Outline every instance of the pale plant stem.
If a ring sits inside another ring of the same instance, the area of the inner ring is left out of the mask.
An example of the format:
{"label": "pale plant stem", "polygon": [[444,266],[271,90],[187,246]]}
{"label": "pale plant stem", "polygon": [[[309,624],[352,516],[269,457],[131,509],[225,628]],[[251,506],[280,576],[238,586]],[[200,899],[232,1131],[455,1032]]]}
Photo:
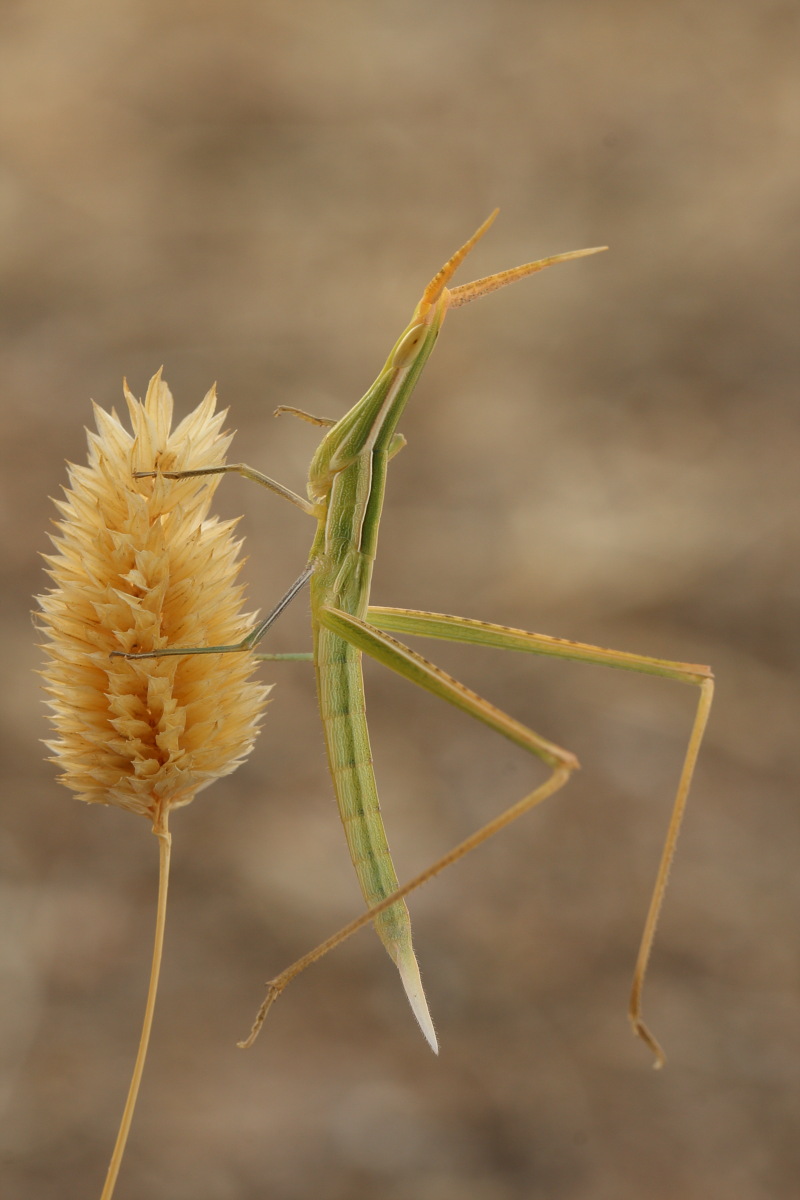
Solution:
{"label": "pale plant stem", "polygon": [[168,806],[159,809],[153,825],[153,833],[159,838],[159,880],[155,934],[151,970],[142,1030],[131,1081],[114,1148],[100,1200],[111,1200],[124,1153],[132,1121],[147,1054],[154,1013],[162,956],[166,915],[171,846],[171,835],[168,830]]}

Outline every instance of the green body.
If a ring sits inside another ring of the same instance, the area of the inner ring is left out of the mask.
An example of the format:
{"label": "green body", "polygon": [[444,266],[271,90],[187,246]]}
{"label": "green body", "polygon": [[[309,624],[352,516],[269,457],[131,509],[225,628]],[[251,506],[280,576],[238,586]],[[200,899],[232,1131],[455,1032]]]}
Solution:
{"label": "green body", "polygon": [[[403,443],[394,437],[398,419],[437,337],[438,327],[411,324],[414,354],[409,355],[404,333],[380,375],[361,401],[326,434],[312,461],[309,472],[308,494],[319,521],[309,560],[314,568],[310,583],[314,659],[321,715],[330,770],[351,859],[366,903],[370,909],[399,888],[380,810],[369,739],[360,651],[325,625],[326,614],[331,610],[366,620],[389,459]],[[383,943],[400,970],[412,1005],[430,1041],[433,1032],[424,1002],[411,941],[410,917],[402,899],[376,916],[375,927]]]}

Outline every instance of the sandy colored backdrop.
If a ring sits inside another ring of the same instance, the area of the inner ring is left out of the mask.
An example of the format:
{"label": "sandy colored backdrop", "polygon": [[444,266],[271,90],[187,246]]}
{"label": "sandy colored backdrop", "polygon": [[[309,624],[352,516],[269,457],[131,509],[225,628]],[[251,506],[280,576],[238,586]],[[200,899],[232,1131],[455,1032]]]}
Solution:
{"label": "sandy colored backdrop", "polygon": [[[157,854],[146,824],[121,812],[83,807],[57,786],[38,740],[46,735],[29,614],[65,458],[83,459],[90,398],[119,406],[123,374],[139,396],[161,363],[183,414],[215,379],[237,433],[234,454],[300,488],[316,431],[270,412],[279,402],[338,417],[371,382],[431,273],[496,204],[502,214],[464,278],[561,250],[607,242],[612,249],[453,314],[402,425],[410,445],[393,465],[375,584],[376,601],[477,616],[624,649],[714,664],[720,689],[649,977],[646,1009],[671,1058],[659,1075],[625,1027],[629,976],[693,706],[689,689],[586,667],[439,647],[437,661],[579,756],[585,768],[566,794],[413,899],[416,938],[443,1052],[437,1062],[424,1045],[378,940],[365,932],[288,991],[253,1053],[236,1051],[269,977],[360,909],[325,767],[310,670],[286,664],[263,673],[279,686],[250,764],[176,816],[173,888],[162,996],[119,1200],[506,1200],[777,1199],[796,1190],[800,1000],[798,961],[798,343],[800,176],[800,8],[778,0],[697,0],[671,4],[524,1],[159,3],[43,0],[0,8],[0,342],[3,568],[2,1193],[17,1200],[98,1196],[138,1037],[150,943]],[[400,873],[410,875],[530,787],[538,769],[512,748],[384,672],[368,669],[368,696],[382,799]],[[311,531],[304,515],[234,478],[219,490],[220,511],[245,514],[250,601],[266,609],[303,565]],[[304,649],[309,639],[304,600],[274,630],[274,650]]]}

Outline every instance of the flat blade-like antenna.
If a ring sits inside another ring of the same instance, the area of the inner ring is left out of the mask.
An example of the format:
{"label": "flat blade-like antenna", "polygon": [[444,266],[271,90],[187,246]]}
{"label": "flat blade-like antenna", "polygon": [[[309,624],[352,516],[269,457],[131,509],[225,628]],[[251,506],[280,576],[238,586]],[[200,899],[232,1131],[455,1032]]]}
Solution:
{"label": "flat blade-like antenna", "polygon": [[[608,249],[605,245],[560,254],[548,257],[510,269],[449,289],[449,307],[459,307],[527,276],[559,263],[595,254]],[[482,226],[475,238],[484,230]]]}
{"label": "flat blade-like antenna", "polygon": [[433,305],[439,298],[444,288],[467,255],[488,230],[500,211],[496,208],[468,240],[451,257],[441,268],[426,287],[419,306]]}

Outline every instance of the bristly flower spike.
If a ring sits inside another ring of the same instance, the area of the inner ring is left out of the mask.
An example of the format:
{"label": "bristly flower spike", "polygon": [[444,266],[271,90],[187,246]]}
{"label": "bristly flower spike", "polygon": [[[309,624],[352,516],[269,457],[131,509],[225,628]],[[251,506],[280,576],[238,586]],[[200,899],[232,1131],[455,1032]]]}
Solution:
{"label": "bristly flower spike", "polygon": [[236,582],[241,563],[233,522],[207,516],[220,475],[170,480],[161,477],[133,478],[136,471],[177,471],[221,465],[231,437],[220,432],[225,413],[217,413],[214,389],[173,431],[173,399],[159,372],[150,382],[144,402],[136,400],[125,385],[124,393],[133,432],[129,434],[115,413],[95,406],[96,433],[90,432],[88,465],[69,467],[69,486],[60,502],[53,554],[45,556],[53,587],[38,599],[48,655],[43,674],[55,735],[47,744],[61,770],[60,780],[86,802],[113,805],[148,818],[160,843],[160,864],[155,946],[143,1031],[126,1106],[101,1200],[111,1199],[132,1118],[151,1027],[162,950],[170,853],[169,810],[189,803],[200,790],[237,767],[252,749],[269,689],[249,679],[257,663],[249,653],[128,660],[111,652],[145,652],[173,645],[216,645],[238,641],[254,619],[240,612],[243,588]]}

